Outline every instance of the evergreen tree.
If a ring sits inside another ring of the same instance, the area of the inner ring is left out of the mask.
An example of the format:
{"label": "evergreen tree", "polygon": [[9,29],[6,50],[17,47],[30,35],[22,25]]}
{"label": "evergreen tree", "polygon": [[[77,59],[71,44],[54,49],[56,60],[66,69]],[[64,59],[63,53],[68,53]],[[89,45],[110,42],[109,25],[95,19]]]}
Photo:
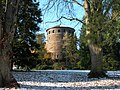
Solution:
{"label": "evergreen tree", "polygon": [[70,34],[71,35],[65,34],[63,41],[64,42],[63,45],[62,50],[63,60],[67,61],[65,62],[66,66],[70,69],[75,69],[79,58],[77,46],[78,41],[77,43],[77,38],[75,34],[74,36]]}
{"label": "evergreen tree", "polygon": [[42,60],[44,59],[44,55],[46,51],[45,48],[45,35],[43,34],[39,34],[36,36],[37,42],[39,45],[40,46],[38,50],[39,55],[39,59]]}
{"label": "evergreen tree", "polygon": [[37,51],[39,55],[39,57],[38,55],[39,61],[37,62],[36,69],[43,69],[44,67],[45,64],[46,66],[46,60],[44,58],[46,52],[45,47],[45,35],[43,34],[38,34],[36,38],[37,38],[37,42],[39,45],[40,46],[38,50]]}
{"label": "evergreen tree", "polygon": [[38,58],[38,53],[36,51],[39,47],[38,43],[37,45],[36,36],[36,32],[40,30],[38,25],[42,22],[41,17],[40,19],[41,15],[41,10],[39,8],[39,3],[37,2],[35,2],[31,0],[27,0],[23,1],[21,0],[20,3],[19,7],[18,14],[17,26],[14,39],[13,43],[13,47],[12,48],[14,53],[13,60],[14,64],[22,67],[26,67],[26,69],[32,68],[35,67],[36,63],[36,61]]}
{"label": "evergreen tree", "polygon": [[[115,25],[115,20],[113,25],[113,22],[109,22],[110,26],[106,28],[110,31],[109,32],[110,36],[107,35],[108,31],[106,29],[106,33],[105,30],[103,36],[105,37],[102,37],[104,42],[102,42],[103,56],[103,69],[108,70],[119,70],[120,66],[119,68],[119,62],[120,64],[119,59],[119,46],[120,48],[118,40],[119,32],[114,31],[120,28],[116,27],[120,25],[116,23],[119,23],[119,20],[117,20]],[[85,29],[85,25],[83,25],[81,30],[80,37],[80,62],[79,60],[78,64],[81,70],[82,69],[90,69],[91,64],[90,63],[90,54],[88,45],[86,43],[86,39],[85,35],[86,31]],[[117,26],[114,28],[112,27]],[[109,17],[108,21],[110,19]],[[112,34],[115,33],[114,35]],[[111,41],[108,41],[109,40]]]}
{"label": "evergreen tree", "polygon": [[85,25],[83,25],[80,32],[79,45],[80,49],[79,50],[80,59],[78,63],[79,70],[80,69],[86,69],[84,70],[89,69],[90,69],[91,65],[91,64],[90,60],[91,62],[90,57],[90,53],[88,45],[86,44],[86,40],[85,33],[86,35]]}

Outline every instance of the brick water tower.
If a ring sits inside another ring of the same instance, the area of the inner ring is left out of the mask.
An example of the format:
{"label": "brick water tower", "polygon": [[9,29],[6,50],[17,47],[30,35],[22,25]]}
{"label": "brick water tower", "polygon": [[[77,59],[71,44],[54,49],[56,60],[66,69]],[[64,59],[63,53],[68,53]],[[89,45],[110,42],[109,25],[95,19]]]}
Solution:
{"label": "brick water tower", "polygon": [[50,53],[51,57],[51,59],[62,59],[62,55],[61,50],[62,52],[63,41],[65,34],[69,35],[72,34],[73,35],[75,31],[73,28],[64,26],[65,25],[57,25],[59,26],[52,27],[46,30],[47,34],[47,39],[46,46],[45,47],[48,53]]}

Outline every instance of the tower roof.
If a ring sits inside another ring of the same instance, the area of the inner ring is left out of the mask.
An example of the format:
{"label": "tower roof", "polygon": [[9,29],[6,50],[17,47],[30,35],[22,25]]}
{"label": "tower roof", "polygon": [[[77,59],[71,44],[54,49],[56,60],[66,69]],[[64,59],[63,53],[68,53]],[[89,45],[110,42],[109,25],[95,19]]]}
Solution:
{"label": "tower roof", "polygon": [[52,28],[57,27],[68,27],[64,25],[58,25],[56,26],[55,26]]}
{"label": "tower roof", "polygon": [[74,30],[75,29],[64,25],[58,25],[47,29],[46,32],[50,29],[55,28],[69,28]]}

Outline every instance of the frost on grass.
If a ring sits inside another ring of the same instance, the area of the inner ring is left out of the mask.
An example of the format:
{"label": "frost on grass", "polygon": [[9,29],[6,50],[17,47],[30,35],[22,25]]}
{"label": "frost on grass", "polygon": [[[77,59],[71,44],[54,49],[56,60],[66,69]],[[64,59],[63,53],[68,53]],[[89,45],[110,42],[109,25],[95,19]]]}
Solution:
{"label": "frost on grass", "polygon": [[13,74],[17,80],[20,84],[21,88],[18,89],[28,89],[33,90],[31,89],[46,90],[72,90],[89,89],[120,89],[120,71],[110,71],[106,74],[112,78],[99,78],[101,79],[95,78],[91,78],[91,79],[87,77],[87,75],[89,72],[89,70],[85,71],[86,70],[73,70],[75,71],[69,70],[68,71],[66,70],[61,71],[57,70],[56,71],[50,70],[43,70],[39,71],[25,72],[13,72]]}

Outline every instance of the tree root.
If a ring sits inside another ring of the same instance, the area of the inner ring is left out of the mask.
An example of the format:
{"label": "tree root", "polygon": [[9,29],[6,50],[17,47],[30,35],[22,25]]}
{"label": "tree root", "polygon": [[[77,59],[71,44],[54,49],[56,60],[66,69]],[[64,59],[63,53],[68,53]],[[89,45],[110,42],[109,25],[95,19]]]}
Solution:
{"label": "tree root", "polygon": [[10,74],[10,78],[11,78],[9,82],[6,83],[5,81],[4,86],[6,88],[19,88],[20,86],[17,82],[15,78],[14,78],[12,74]]}
{"label": "tree root", "polygon": [[92,71],[89,73],[88,74],[88,78],[99,78],[108,77],[105,72],[105,71],[98,72]]}

